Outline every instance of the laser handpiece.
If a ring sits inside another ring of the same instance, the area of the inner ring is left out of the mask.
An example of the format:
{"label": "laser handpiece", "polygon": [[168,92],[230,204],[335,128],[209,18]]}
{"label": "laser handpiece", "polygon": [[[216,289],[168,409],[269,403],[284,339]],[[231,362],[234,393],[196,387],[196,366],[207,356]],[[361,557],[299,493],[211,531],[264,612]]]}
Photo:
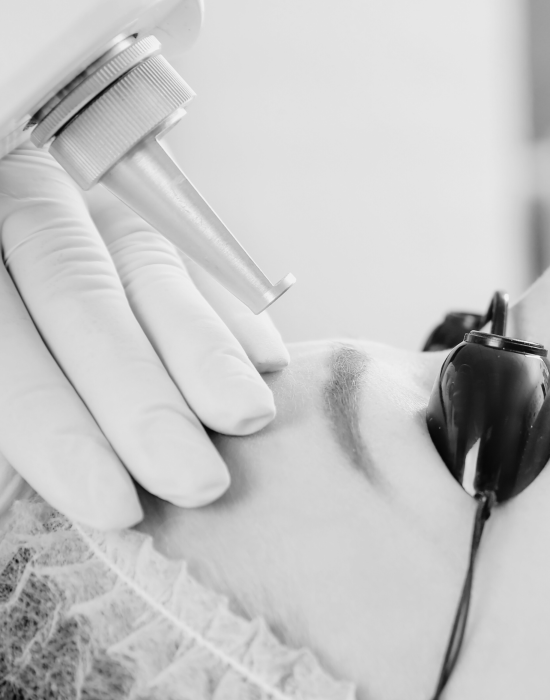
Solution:
{"label": "laser handpiece", "polygon": [[153,35],[142,39],[132,36],[119,42],[48,102],[33,118],[34,129],[30,138],[37,147],[49,144],[50,152],[85,191],[100,182],[186,254],[200,265],[255,313],[260,313],[292,286],[296,279],[290,273],[273,285],[156,140],[186,114],[185,107],[195,94],[160,53],[161,44]]}

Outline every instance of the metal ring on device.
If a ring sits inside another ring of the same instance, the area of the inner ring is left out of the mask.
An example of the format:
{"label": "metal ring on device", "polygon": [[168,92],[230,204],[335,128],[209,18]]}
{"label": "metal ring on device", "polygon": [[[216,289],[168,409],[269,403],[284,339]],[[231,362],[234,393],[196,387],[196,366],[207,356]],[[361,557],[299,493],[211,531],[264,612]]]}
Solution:
{"label": "metal ring on device", "polygon": [[160,52],[161,44],[154,36],[149,36],[132,44],[103,64],[94,72],[80,83],[59,102],[36,126],[31,136],[31,141],[37,146],[42,147],[69,121],[84,107],[98,96],[114,82],[138,64]]}

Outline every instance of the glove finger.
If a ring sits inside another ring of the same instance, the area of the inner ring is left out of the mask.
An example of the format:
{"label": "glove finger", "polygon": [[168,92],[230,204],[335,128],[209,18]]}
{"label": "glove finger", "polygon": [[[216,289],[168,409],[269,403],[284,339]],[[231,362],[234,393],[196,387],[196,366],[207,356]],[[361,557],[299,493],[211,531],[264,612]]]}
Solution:
{"label": "glove finger", "polygon": [[108,529],[129,526],[141,520],[142,510],[130,478],[86,408],[52,358],[39,335],[4,266],[0,265],[0,445],[4,456],[0,470],[2,474],[2,503],[4,508],[14,496],[19,486],[9,464],[14,466],[29,484],[55,507],[70,517],[89,525]]}
{"label": "glove finger", "polygon": [[[266,312],[256,316],[241,302],[234,297],[205,271],[182,252],[177,251],[194,284],[232,333],[258,371],[263,373],[280,370],[287,366],[290,358],[279,332]],[[85,194],[88,205],[99,229],[104,238],[115,239],[119,237],[112,222],[121,221],[121,225],[128,232],[132,230],[152,231],[151,227],[134,213],[128,212],[127,208],[103,187],[96,187]]]}
{"label": "glove finger", "polygon": [[167,373],[132,313],[113,264],[81,198],[66,174],[42,151],[23,149],[0,161],[0,192],[18,187],[18,206],[13,207],[13,195],[4,209],[12,209],[4,220],[2,235],[7,266],[35,323],[53,355],[85,403],[117,454],[136,480],[155,495],[183,506],[198,506],[217,498],[228,486],[229,476],[224,463]]}
{"label": "glove finger", "polygon": [[195,287],[172,244],[126,207],[114,201],[96,213],[96,221],[117,269],[132,310],[170,374],[193,409],[205,425],[218,432],[240,435],[252,433],[265,426],[276,414],[271,392],[259,375],[236,339]]}
{"label": "glove finger", "polygon": [[253,364],[260,373],[278,371],[289,365],[290,356],[278,330],[266,310],[257,316],[242,303],[221,286],[210,274],[180,251],[178,251],[196,287],[221,318],[242,346]]}

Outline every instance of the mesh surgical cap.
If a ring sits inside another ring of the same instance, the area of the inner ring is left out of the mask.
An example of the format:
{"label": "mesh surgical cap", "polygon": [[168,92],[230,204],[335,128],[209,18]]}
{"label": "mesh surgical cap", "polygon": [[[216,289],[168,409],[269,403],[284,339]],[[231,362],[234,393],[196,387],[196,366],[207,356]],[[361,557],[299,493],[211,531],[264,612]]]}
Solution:
{"label": "mesh surgical cap", "polygon": [[135,532],[101,533],[72,524],[36,496],[15,503],[0,524],[0,698],[23,700],[248,700],[266,698],[293,700],[351,700],[354,696],[353,685],[331,679],[308,650],[293,650],[279,643],[261,619],[248,621],[232,613],[225,598],[205,588],[190,576],[184,563],[167,560],[153,549],[150,538]]}

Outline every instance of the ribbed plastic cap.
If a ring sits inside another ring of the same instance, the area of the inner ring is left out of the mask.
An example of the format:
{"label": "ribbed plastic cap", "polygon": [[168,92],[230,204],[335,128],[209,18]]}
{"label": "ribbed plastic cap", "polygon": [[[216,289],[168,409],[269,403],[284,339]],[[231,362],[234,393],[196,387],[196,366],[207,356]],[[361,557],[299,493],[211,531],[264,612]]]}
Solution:
{"label": "ribbed plastic cap", "polygon": [[83,189],[87,190],[135,146],[147,136],[161,130],[167,122],[173,123],[185,113],[183,107],[194,97],[194,92],[181,77],[161,55],[155,55],[138,64],[114,82],[75,117],[57,134],[50,148],[52,154]]}
{"label": "ribbed plastic cap", "polygon": [[62,91],[66,94],[53,98],[55,103],[49,108],[46,104],[45,113],[31,134],[31,142],[40,147],[45,146],[74,116],[118,79],[141,62],[160,52],[161,44],[153,35],[137,41],[132,36],[120,42],[109,52],[90,67],[69,86]]}

